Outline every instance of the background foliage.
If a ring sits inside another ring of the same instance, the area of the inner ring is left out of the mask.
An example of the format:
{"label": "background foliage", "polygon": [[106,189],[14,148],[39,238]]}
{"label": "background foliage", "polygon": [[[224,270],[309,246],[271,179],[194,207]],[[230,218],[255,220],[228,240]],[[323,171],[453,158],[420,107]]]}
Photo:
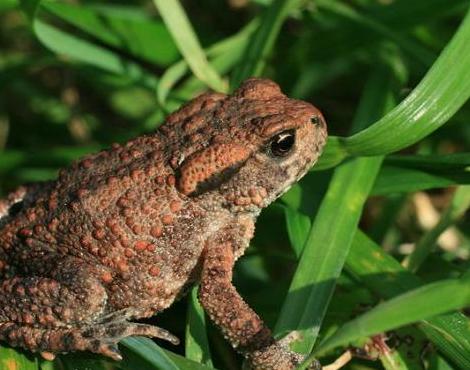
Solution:
{"label": "background foliage", "polygon": [[[470,369],[470,321],[464,308],[470,306],[470,219],[464,215],[470,203],[470,107],[465,103],[470,95],[470,15],[466,15],[469,3],[463,0],[261,0],[193,1],[163,0],[126,2],[25,0],[0,0],[0,190],[4,194],[20,183],[54,178],[58,168],[85,154],[155,129],[168,113],[207,88],[228,92],[249,76],[262,75],[277,81],[289,96],[311,101],[323,111],[329,124],[330,140],[321,161],[299,184],[262,214],[252,246],[237,265],[235,282],[241,293],[280,337],[295,330],[293,348],[328,364],[350,347],[356,356],[347,366],[351,369]],[[124,362],[117,364],[89,354],[62,355],[52,363],[6,347],[0,348],[0,369],[239,369],[241,360],[205,318],[193,292],[154,320],[185,340],[180,347],[158,346],[150,340],[134,338],[123,341]]]}

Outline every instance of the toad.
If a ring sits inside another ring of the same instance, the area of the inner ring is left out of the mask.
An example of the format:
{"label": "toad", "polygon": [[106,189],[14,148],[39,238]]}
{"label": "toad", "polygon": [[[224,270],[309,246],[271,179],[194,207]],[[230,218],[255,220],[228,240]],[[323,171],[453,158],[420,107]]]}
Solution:
{"label": "toad", "polygon": [[46,358],[53,358],[53,354],[74,351],[91,351],[119,360],[118,340],[133,335],[161,338],[177,344],[177,338],[161,328],[131,321],[151,316],[167,308],[192,284],[199,282],[199,299],[207,314],[235,349],[244,355],[252,369],[293,369],[303,358],[275,340],[259,316],[247,305],[231,282],[234,263],[244,252],[253,236],[255,221],[261,210],[286,191],[306,173],[319,157],[327,137],[326,125],[321,113],[309,103],[287,98],[271,80],[251,78],[247,80],[231,95],[207,93],[196,98],[168,117],[156,131],[83,158],[60,172],[57,180],[22,186],[0,201],[0,339],[11,345],[42,353]]}

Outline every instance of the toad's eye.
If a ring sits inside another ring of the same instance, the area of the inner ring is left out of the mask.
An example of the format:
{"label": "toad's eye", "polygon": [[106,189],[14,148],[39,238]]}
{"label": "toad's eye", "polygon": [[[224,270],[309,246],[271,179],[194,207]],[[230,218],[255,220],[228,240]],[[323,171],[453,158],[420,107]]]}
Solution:
{"label": "toad's eye", "polygon": [[310,122],[314,125],[319,125],[321,122],[321,118],[318,116],[312,116],[310,120]]}
{"label": "toad's eye", "polygon": [[280,133],[274,136],[271,140],[269,145],[269,149],[271,154],[276,157],[283,157],[290,153],[295,143],[295,130],[289,130]]}

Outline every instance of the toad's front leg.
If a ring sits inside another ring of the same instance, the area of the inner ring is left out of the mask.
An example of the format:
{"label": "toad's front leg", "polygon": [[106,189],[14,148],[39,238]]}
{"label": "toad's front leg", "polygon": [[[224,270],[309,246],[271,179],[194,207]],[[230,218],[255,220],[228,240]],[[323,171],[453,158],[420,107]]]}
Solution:
{"label": "toad's front leg", "polygon": [[[244,355],[252,370],[285,370],[294,369],[302,360],[302,356],[290,351],[284,346],[274,340],[270,331],[259,317],[240,296],[231,282],[234,259],[233,249],[231,242],[207,244],[206,253],[203,268],[199,293],[199,298],[205,310],[235,349]],[[320,365],[316,362],[310,369],[321,369]]]}

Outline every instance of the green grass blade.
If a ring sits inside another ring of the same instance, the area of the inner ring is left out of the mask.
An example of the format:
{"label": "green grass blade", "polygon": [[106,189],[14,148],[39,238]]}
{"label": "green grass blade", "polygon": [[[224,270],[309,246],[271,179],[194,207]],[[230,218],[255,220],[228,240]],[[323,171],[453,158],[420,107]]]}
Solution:
{"label": "green grass blade", "polygon": [[406,168],[384,165],[375,182],[371,194],[374,195],[384,195],[394,193],[404,193],[436,188],[443,188],[449,186],[463,184],[470,184],[470,171],[464,170],[453,169],[446,171],[426,171],[410,168]]}
{"label": "green grass blade", "polygon": [[403,261],[403,265],[413,272],[416,272],[424,261],[434,248],[436,242],[439,237],[448,227],[456,222],[465,212],[470,206],[470,186],[459,186],[455,192],[452,200],[449,205],[443,213],[438,223],[430,230],[426,232],[418,242],[413,252]]}
{"label": "green grass blade", "polygon": [[186,328],[185,353],[186,357],[187,358],[196,362],[211,366],[212,366],[211,356],[209,346],[206,330],[206,324],[204,311],[198,300],[198,288],[196,285],[191,291],[191,297],[188,303],[188,316]]}
{"label": "green grass blade", "polygon": [[217,369],[209,365],[203,365],[193,361],[187,359],[170,351],[166,351],[167,355],[180,370],[215,370]]}
{"label": "green grass blade", "polygon": [[156,344],[151,340],[147,338],[137,337],[130,337],[119,342],[124,345],[123,351],[124,359],[120,366],[125,370],[145,369],[166,370],[207,370],[214,369],[210,366],[206,366],[190,360],[163,349]]}
{"label": "green grass blade", "polygon": [[76,352],[67,355],[59,356],[57,360],[53,362],[43,361],[41,365],[41,370],[87,370],[109,370],[114,363],[112,360],[96,354]]}
{"label": "green grass blade", "polygon": [[44,46],[53,51],[61,55],[65,55],[79,61],[84,62],[110,72],[125,76],[146,86],[152,88],[156,85],[156,80],[153,75],[148,73],[136,63],[102,46],[81,38],[69,32],[63,30],[41,19],[44,13],[42,3],[40,0],[38,1],[22,1],[22,7],[31,20],[34,33]]}
{"label": "green grass blade", "polygon": [[[235,65],[239,59],[241,52],[246,46],[250,36],[254,31],[258,23],[256,20],[250,23],[239,32],[232,36],[216,43],[207,49],[207,56],[214,59],[213,65],[217,70],[217,59],[222,57],[225,58],[230,58],[230,64]],[[166,100],[170,91],[177,82],[186,74],[189,69],[187,62],[182,60],[169,67],[161,77],[157,89],[157,97],[160,105],[165,107]]]}
{"label": "green grass blade", "polygon": [[[316,350],[317,353],[323,353],[336,347],[346,345],[359,338],[369,336],[383,332],[421,320],[454,310],[466,307],[470,305],[470,280],[466,279],[458,279],[444,281],[428,284],[403,294],[377,306],[373,309],[346,324],[331,336],[321,343]],[[459,291],[459,295],[454,293]]]}
{"label": "green grass blade", "polygon": [[133,56],[160,66],[164,66],[175,61],[179,55],[177,48],[165,26],[161,21],[151,20],[142,10],[137,8],[132,15],[116,11],[111,7],[104,5],[98,7],[70,5],[66,3],[43,1],[40,7],[61,20],[70,24],[89,35],[106,44],[123,51]]}
{"label": "green grass blade", "polygon": [[[302,340],[295,344],[295,350],[306,353],[312,349],[335,286],[336,280],[340,274],[350,246],[366,200],[382,163],[383,157],[374,158],[358,158],[342,164],[335,171],[325,196],[321,204],[310,232],[275,329],[276,334],[284,334],[291,330],[301,331]],[[391,82],[391,69],[379,67],[374,71],[364,92],[354,126],[358,126],[360,122],[371,122],[390,108]]]}
{"label": "green grass blade", "polygon": [[301,0],[274,0],[266,10],[261,19],[261,23],[256,31],[253,35],[251,40],[243,56],[243,61],[237,69],[235,70],[231,79],[231,87],[236,88],[244,80],[249,77],[255,76],[259,76],[271,51],[283,23],[289,13],[301,4]]}
{"label": "green grass blade", "polygon": [[[327,193],[322,203],[310,232],[301,258],[277,323],[275,331],[280,334],[293,330],[300,330],[304,336],[303,345],[295,348],[306,353],[312,348],[333,291],[336,280],[340,273],[350,245],[352,241],[352,231],[357,227],[363,206],[381,164],[382,158],[358,158],[343,164],[336,169]],[[338,209],[342,210],[339,214]]]}
{"label": "green grass blade", "polygon": [[375,155],[393,152],[413,144],[425,137],[448,121],[457,110],[466,102],[470,95],[470,42],[470,11],[465,18],[454,36],[424,78],[408,97],[392,111],[370,127],[350,137],[342,139],[345,147],[352,155]]}
{"label": "green grass blade", "polygon": [[140,368],[142,362],[148,364],[148,365],[160,370],[179,370],[178,366],[175,364],[165,351],[151,340],[147,338],[137,337],[128,337],[121,341],[120,343],[125,346],[123,364],[124,369],[131,369]]}
{"label": "green grass blade", "polygon": [[28,356],[13,349],[4,347],[0,347],[0,369],[4,369],[9,370],[9,369],[18,370],[38,370],[38,365],[37,356]]}
{"label": "green grass blade", "polygon": [[19,1],[21,8],[31,22],[34,18],[37,10],[41,1],[42,0],[21,0]]}
{"label": "green grass blade", "polygon": [[387,26],[387,24],[380,21],[380,19],[376,19],[369,14],[365,14],[357,11],[351,6],[339,1],[322,0],[318,2],[320,9],[330,11],[344,19],[345,21],[359,24],[370,32],[383,36],[392,40],[415,59],[426,65],[431,65],[436,56],[432,53],[415,40],[392,27]]}
{"label": "green grass blade", "polygon": [[149,87],[153,88],[156,84],[156,79],[142,70],[137,64],[126,60],[115,53],[111,51],[78,38],[40,20],[36,19],[34,22],[34,29],[37,37],[43,44],[51,50],[59,54],[64,54],[81,61],[114,73],[124,75]]}
{"label": "green grass blade", "polygon": [[393,165],[402,167],[406,167],[429,170],[464,170],[470,167],[470,152],[465,153],[439,154],[437,157],[435,154],[429,155],[391,155],[386,157],[385,162],[386,165]]}
{"label": "green grass blade", "polygon": [[[358,229],[345,265],[345,269],[367,287],[380,297],[388,299],[421,286],[421,280],[416,276],[402,267],[399,262],[385,252],[362,232]],[[438,316],[421,322],[418,327],[434,344],[439,349],[463,369],[470,368],[470,321],[463,314],[456,312]]]}
{"label": "green grass blade", "polygon": [[286,222],[287,229],[290,241],[295,253],[298,258],[301,256],[305,241],[307,240],[311,226],[311,222],[310,218],[306,215],[299,212],[289,207],[284,207]]}
{"label": "green grass blade", "polygon": [[466,67],[470,64],[470,20],[470,13],[469,11],[452,39],[420,83],[405,100],[389,113],[368,128],[352,136],[344,138],[330,137],[325,152],[325,156],[321,158],[316,169],[324,169],[332,167],[349,155],[366,156],[385,154],[399,150],[415,143],[446,123],[459,108],[467,101],[470,94],[470,69]]}
{"label": "green grass blade", "polygon": [[184,10],[178,0],[154,0],[154,3],[158,9],[165,23],[181,53],[184,57],[190,68],[194,74],[196,76],[214,90],[224,92],[227,90],[226,84],[208,62],[195,33]]}
{"label": "green grass blade", "polygon": [[341,138],[334,136],[328,136],[327,143],[320,158],[317,164],[311,168],[311,171],[323,170],[334,167],[341,163],[344,159],[348,157],[348,154],[341,142]]}

